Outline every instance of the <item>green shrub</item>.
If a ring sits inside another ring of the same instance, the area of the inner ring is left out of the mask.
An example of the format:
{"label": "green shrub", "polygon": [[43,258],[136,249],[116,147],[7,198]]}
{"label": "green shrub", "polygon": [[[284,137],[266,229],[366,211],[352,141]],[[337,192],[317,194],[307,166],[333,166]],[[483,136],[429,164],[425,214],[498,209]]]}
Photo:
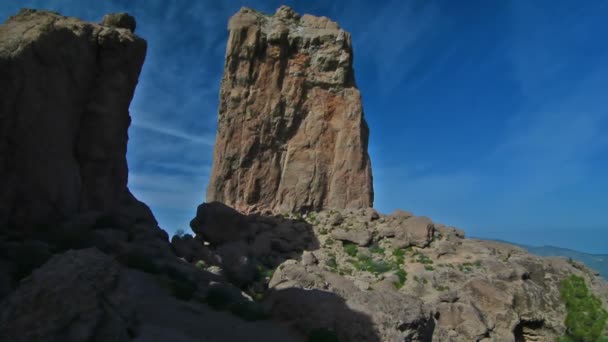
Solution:
{"label": "green shrub", "polygon": [[337,266],[337,262],[335,256],[332,256],[328,259],[327,259],[325,264],[332,269],[336,270],[338,265]]}
{"label": "green shrub", "polygon": [[275,269],[271,268],[267,268],[262,265],[258,265],[257,267],[259,278],[269,280],[271,279],[275,271]]}
{"label": "green shrub", "polygon": [[345,242],[343,245],[344,251],[350,256],[354,257],[357,255],[358,251],[357,246],[354,244]]}
{"label": "green shrub", "polygon": [[393,254],[395,261],[396,264],[399,265],[403,265],[405,261],[405,250],[401,249],[394,249],[392,254]]}
{"label": "green shrub", "polygon": [[401,269],[400,269],[396,271],[396,274],[399,279],[399,281],[393,284],[397,289],[399,289],[404,286],[405,282],[407,279],[407,272]]}
{"label": "green shrub", "polygon": [[318,328],[320,329],[315,329],[310,331],[308,334],[308,342],[339,342],[339,340],[335,332],[331,330],[323,328]]}
{"label": "green shrub", "polygon": [[417,251],[414,255],[418,258],[415,260],[419,263],[426,264],[433,264],[433,262],[429,257],[422,253],[418,252]]}
{"label": "green shrub", "polygon": [[466,262],[460,265],[459,266],[460,271],[465,273],[469,273],[473,271],[473,264],[468,262]]}
{"label": "green shrub", "polygon": [[201,269],[201,270],[206,268],[206,264],[203,260],[199,260],[195,263],[195,267],[199,269]]}
{"label": "green shrub", "polygon": [[327,238],[329,239],[326,239],[325,244],[325,246],[329,246],[333,245],[335,241],[331,238]]}
{"label": "green shrub", "polygon": [[602,307],[601,301],[596,297],[590,293],[583,278],[578,276],[573,275],[562,281],[560,285],[560,293],[566,305],[567,311],[567,315],[565,323],[567,330],[566,336],[562,337],[559,341],[570,341],[593,342],[607,340],[605,335],[602,339],[601,335],[608,318],[608,314]]}
{"label": "green shrub", "polygon": [[376,254],[384,254],[385,250],[385,249],[380,247],[377,243],[373,243],[375,244],[371,245],[369,249],[371,253]]}
{"label": "green shrub", "polygon": [[392,266],[382,260],[380,261],[376,261],[370,257],[365,255],[358,255],[357,260],[349,260],[353,265],[356,269],[369,272],[378,275],[386,272],[392,269]]}
{"label": "green shrub", "polygon": [[426,265],[424,266],[425,270],[430,271],[434,271],[434,267],[430,265]]}

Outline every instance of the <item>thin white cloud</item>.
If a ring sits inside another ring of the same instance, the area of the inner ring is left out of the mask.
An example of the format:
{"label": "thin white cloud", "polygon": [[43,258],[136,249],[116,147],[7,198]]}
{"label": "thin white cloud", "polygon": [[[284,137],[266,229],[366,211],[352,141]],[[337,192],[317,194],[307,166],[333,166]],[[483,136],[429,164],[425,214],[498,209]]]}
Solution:
{"label": "thin white cloud", "polygon": [[159,124],[141,121],[132,122],[132,126],[138,128],[158,133],[177,138],[181,139],[186,140],[192,143],[213,146],[214,142],[214,139],[204,135],[200,136],[195,135],[191,134]]}

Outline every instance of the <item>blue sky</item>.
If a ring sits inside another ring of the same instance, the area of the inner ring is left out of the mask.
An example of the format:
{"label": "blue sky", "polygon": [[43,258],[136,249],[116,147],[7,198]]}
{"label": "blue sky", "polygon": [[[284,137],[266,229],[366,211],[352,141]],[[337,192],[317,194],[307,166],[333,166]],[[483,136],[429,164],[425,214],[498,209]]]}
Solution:
{"label": "blue sky", "polygon": [[129,144],[130,187],[136,196],[150,205],[164,230],[187,229],[197,205],[203,201],[211,165],[219,90],[227,33],[227,19],[243,5],[271,13],[281,4],[288,4],[298,12],[329,16],[353,35],[356,78],[363,97],[366,118],[371,129],[370,146],[376,194],[375,208],[386,214],[399,207],[466,230],[469,236],[503,239],[533,245],[549,244],[597,253],[608,253],[608,60],[607,34],[608,2],[602,1],[388,1],[332,0],[260,1],[76,0],[1,1],[0,16],[3,20],[23,7],[43,8],[97,22],[106,12],[127,11],[138,18],[137,33],[149,42],[148,54],[131,109],[133,119]]}

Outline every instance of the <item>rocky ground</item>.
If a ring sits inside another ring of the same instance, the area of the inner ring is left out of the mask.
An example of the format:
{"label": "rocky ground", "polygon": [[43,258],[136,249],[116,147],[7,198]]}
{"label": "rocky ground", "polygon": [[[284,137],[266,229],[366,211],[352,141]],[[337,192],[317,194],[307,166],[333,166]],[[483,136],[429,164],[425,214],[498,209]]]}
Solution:
{"label": "rocky ground", "polygon": [[332,210],[304,215],[264,216],[254,215],[244,216],[218,203],[202,204],[192,226],[198,237],[173,237],[173,245],[177,254],[237,285],[276,316],[305,332],[322,328],[334,331],[342,341],[552,341],[565,333],[566,308],[560,294],[560,283],[572,274],[581,276],[601,299],[605,307],[608,303],[608,285],[594,272],[581,265],[559,258],[543,258],[534,256],[517,247],[495,242],[466,239],[461,230],[435,223],[401,210],[387,216],[370,209],[352,210]]}

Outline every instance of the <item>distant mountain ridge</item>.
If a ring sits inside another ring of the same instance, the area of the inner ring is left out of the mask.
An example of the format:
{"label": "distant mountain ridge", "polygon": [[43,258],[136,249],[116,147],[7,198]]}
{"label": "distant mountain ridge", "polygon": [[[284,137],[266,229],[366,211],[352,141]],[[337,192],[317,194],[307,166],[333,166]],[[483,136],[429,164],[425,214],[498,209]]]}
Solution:
{"label": "distant mountain ridge", "polygon": [[541,256],[554,256],[570,258],[581,262],[590,268],[598,272],[604,279],[608,279],[608,254],[590,254],[570,249],[553,246],[532,246],[501,240],[492,240],[495,241],[506,243],[517,246],[524,249],[533,254]]}

